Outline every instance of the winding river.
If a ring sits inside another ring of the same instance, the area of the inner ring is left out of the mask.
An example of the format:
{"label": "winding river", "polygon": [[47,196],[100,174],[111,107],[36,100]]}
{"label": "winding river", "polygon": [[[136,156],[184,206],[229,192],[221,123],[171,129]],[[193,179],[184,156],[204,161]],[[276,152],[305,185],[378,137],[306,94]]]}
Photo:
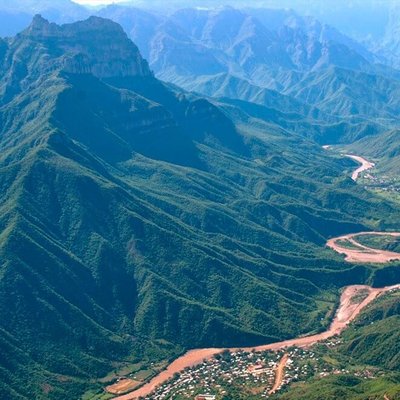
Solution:
{"label": "winding river", "polygon": [[[353,285],[345,288],[341,296],[340,303],[334,319],[329,329],[322,333],[297,338],[255,347],[230,348],[227,350],[234,351],[242,350],[247,351],[260,351],[271,350],[275,351],[293,346],[306,347],[340,334],[357,316],[362,310],[379,296],[386,292],[400,289],[400,285],[391,286],[382,288],[374,288],[364,285]],[[197,349],[189,351],[174,361],[164,370],[143,386],[136,390],[127,394],[114,398],[118,400],[132,400],[147,396],[153,392],[157,387],[173,377],[175,373],[180,373],[185,367],[192,367],[201,364],[205,359],[209,359],[225,350],[224,348],[210,348],[206,349]],[[368,296],[358,303],[354,301],[360,292],[365,293],[367,290]]]}
{"label": "winding river", "polygon": [[[308,347],[318,342],[326,340],[341,333],[358,315],[365,307],[385,292],[400,289],[400,285],[391,286],[382,288],[374,288],[364,285],[353,285],[345,288],[340,299],[340,303],[333,320],[328,330],[321,333],[254,347],[240,348],[229,348],[230,351],[260,351],[271,350],[275,351],[293,346]],[[141,387],[129,393],[113,398],[117,400],[133,400],[150,395],[157,387],[172,378],[176,374],[188,367],[192,367],[201,364],[205,359],[209,359],[227,349],[223,348],[192,349],[175,360],[165,369]],[[387,262],[393,260],[400,260],[400,254],[369,248],[356,242],[355,237],[363,234],[386,235],[400,236],[400,233],[367,232],[363,232],[332,239],[327,242],[327,246],[340,253],[344,253],[348,262]],[[356,180],[360,173],[373,167],[375,165],[361,157],[353,155],[346,155],[362,165],[353,172],[352,179]],[[340,246],[339,241],[348,240],[357,248]],[[367,297],[357,295],[360,291],[368,293]],[[364,300],[359,302],[355,301],[356,297]]]}
{"label": "winding river", "polygon": [[355,170],[352,174],[352,178],[355,182],[359,177],[361,173],[374,167],[375,165],[374,163],[370,162],[364,158],[360,156],[353,155],[347,154],[346,157],[348,157],[356,161],[361,164],[360,167]]}
{"label": "winding river", "polygon": [[[363,232],[344,235],[343,236],[331,239],[327,243],[327,247],[331,248],[337,252],[345,255],[345,260],[349,262],[360,263],[385,263],[400,260],[400,253],[368,247],[358,242],[357,237],[365,235],[400,237],[400,232],[374,232]],[[342,243],[347,243],[347,246]]]}

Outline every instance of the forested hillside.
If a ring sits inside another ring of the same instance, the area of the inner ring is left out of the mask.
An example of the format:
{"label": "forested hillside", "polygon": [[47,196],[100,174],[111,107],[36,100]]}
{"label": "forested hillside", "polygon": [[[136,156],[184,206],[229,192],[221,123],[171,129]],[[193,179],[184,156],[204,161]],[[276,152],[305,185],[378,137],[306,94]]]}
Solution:
{"label": "forested hillside", "polygon": [[328,323],[339,286],[377,280],[390,282],[399,276],[375,271],[370,267],[346,264],[341,257],[323,247],[327,237],[351,231],[396,227],[400,219],[393,205],[380,201],[358,187],[344,174],[353,168],[352,161],[328,155],[319,146],[297,134],[258,118],[236,103],[211,102],[157,81],[136,47],[116,23],[96,17],[77,23],[59,26],[36,16],[28,29],[3,42],[0,69],[0,105],[1,269],[0,280],[1,348],[7,356],[0,359],[2,393],[9,399],[78,397],[82,391],[111,370],[114,361],[142,359],[167,359],[186,348],[264,343],[321,329]]}

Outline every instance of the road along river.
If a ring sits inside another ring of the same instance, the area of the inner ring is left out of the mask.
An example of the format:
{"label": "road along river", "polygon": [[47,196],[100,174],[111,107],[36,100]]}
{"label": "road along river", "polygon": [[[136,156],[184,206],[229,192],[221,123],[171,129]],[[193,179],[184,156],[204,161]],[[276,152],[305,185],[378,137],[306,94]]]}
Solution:
{"label": "road along river", "polygon": [[[260,351],[271,350],[275,351],[292,346],[307,347],[321,341],[325,340],[341,333],[348,325],[365,307],[382,294],[390,291],[400,289],[400,285],[398,285],[382,288],[373,288],[363,285],[353,285],[345,288],[341,296],[340,304],[330,328],[325,332],[260,346],[243,348],[230,348],[227,350],[234,351],[242,350],[247,351]],[[117,400],[132,400],[147,396],[157,387],[173,377],[175,373],[180,373],[185,367],[192,367],[202,363],[204,359],[209,359],[227,349],[222,348],[209,348],[189,351],[170,364],[167,369],[161,372],[147,383],[138,389],[128,394],[116,397]],[[362,292],[363,296],[358,295]],[[356,299],[360,299],[357,303]]]}

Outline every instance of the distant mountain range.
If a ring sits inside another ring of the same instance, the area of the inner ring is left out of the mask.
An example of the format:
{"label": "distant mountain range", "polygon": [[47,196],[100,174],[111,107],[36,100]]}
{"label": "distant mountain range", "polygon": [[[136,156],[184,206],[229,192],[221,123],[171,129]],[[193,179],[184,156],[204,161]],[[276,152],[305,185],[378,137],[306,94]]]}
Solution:
{"label": "distant mountain range", "polygon": [[[151,68],[159,78],[207,96],[232,98],[252,102],[283,113],[293,111],[302,116],[303,134],[310,136],[322,143],[348,142],[393,128],[397,125],[400,106],[398,101],[399,81],[399,72],[380,63],[380,58],[358,43],[331,27],[320,23],[312,17],[300,17],[292,11],[223,8],[214,10],[186,9],[180,10],[167,17],[157,15],[137,9],[118,6],[109,6],[98,13],[119,22],[137,44],[149,62]],[[316,133],[310,126],[326,126]],[[371,98],[366,101],[366,91]]]}
{"label": "distant mountain range", "polygon": [[[389,60],[387,53],[396,54],[396,14],[387,22],[386,38],[372,44],[358,42],[331,26],[321,23],[313,17],[303,17],[290,10],[244,8],[240,10],[229,7],[209,9],[182,9],[166,15],[126,6],[112,5],[97,11],[87,9],[68,0],[32,2],[27,0],[11,3],[4,0],[0,5],[0,15],[3,11],[3,35],[16,33],[30,18],[30,14],[39,10],[46,18],[58,22],[67,22],[85,18],[93,13],[120,23],[131,39],[136,43],[158,78],[206,96],[236,99],[259,104],[269,109],[269,114],[277,112],[286,114],[295,107],[296,119],[302,121],[290,124],[296,131],[314,139],[323,144],[340,142],[349,143],[362,137],[397,128],[400,108],[398,97],[400,73],[394,69],[397,65],[393,57]],[[366,91],[372,87],[372,98],[364,102]]]}
{"label": "distant mountain range", "polygon": [[[297,100],[271,91],[282,105],[286,102],[291,119],[270,108],[243,101],[206,99],[155,79],[146,60],[117,23],[98,17],[60,26],[36,16],[26,30],[0,42],[0,350],[0,390],[5,399],[49,398],[53,399],[80,398],[87,388],[102,388],[98,380],[112,370],[115,362],[160,361],[172,357],[187,348],[205,346],[237,346],[264,343],[322,329],[328,324],[339,286],[364,282],[394,283],[399,280],[398,270],[349,264],[324,246],[327,237],[360,230],[395,228],[400,222],[397,208],[360,188],[344,173],[355,167],[352,161],[328,154],[304,134],[294,112],[297,108],[306,115],[319,112]],[[247,48],[246,40],[228,44],[245,22],[232,26],[231,36],[225,37],[215,24],[201,30],[214,52],[235,56]],[[307,70],[309,61],[294,57],[295,51],[288,49],[285,56],[289,66],[296,62]],[[277,36],[246,17],[253,27],[264,31],[273,52]],[[228,13],[242,20],[242,14],[230,9]],[[164,42],[166,25],[158,43]],[[250,34],[249,43],[257,47]],[[249,63],[245,69],[255,72]]]}
{"label": "distant mountain range", "polygon": [[386,63],[391,66],[398,69],[400,68],[400,24],[399,20],[400,14],[400,6],[392,8],[385,30],[383,37],[378,40],[373,41],[370,45],[371,49],[383,59],[386,60]]}
{"label": "distant mountain range", "polygon": [[[322,3],[318,0],[295,0],[283,0],[278,4],[273,0],[263,1],[253,0],[251,4],[257,10],[245,8],[250,6],[247,1],[237,0],[231,0],[230,4],[243,9],[262,19],[262,16],[268,15],[269,29],[274,29],[289,17],[297,14],[311,15],[323,22],[324,30],[331,32],[333,28],[335,38],[338,31],[343,32],[339,36],[346,37],[345,41],[355,43],[360,53],[360,47],[368,48],[379,59],[391,66],[398,68],[399,64],[399,55],[396,49],[396,25],[398,10],[395,2],[388,1],[384,2],[376,0],[354,0],[350,2],[343,0],[327,0]],[[95,9],[88,9],[69,0],[20,0],[16,1],[0,0],[0,36],[8,36],[13,35],[27,26],[35,13],[40,13],[52,21],[60,23],[87,18]],[[150,2],[143,0],[132,0],[130,6],[138,7],[166,14],[187,7],[187,3],[183,0],[171,0],[167,3],[163,1],[154,0]],[[207,0],[190,0],[191,7],[214,9],[226,5],[225,1]]]}
{"label": "distant mountain range", "polygon": [[53,22],[63,23],[75,21],[86,18],[91,14],[89,10],[69,0],[20,0],[16,1],[4,0],[0,0],[0,37],[12,36],[24,29],[29,25],[34,15],[39,13]]}

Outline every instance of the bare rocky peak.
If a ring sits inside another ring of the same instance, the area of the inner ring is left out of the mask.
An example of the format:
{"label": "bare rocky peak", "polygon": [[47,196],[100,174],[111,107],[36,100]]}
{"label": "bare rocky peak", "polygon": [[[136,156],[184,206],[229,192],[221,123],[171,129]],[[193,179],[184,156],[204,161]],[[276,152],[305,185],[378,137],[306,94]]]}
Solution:
{"label": "bare rocky peak", "polygon": [[147,63],[142,57],[137,47],[127,36],[120,25],[110,20],[98,17],[91,17],[86,20],[60,26],[49,22],[37,14],[28,28],[19,35],[19,39],[28,39],[34,42],[38,42],[47,48],[51,56],[62,59],[63,70],[72,73],[91,73],[100,78],[139,76],[148,76],[152,75]]}

